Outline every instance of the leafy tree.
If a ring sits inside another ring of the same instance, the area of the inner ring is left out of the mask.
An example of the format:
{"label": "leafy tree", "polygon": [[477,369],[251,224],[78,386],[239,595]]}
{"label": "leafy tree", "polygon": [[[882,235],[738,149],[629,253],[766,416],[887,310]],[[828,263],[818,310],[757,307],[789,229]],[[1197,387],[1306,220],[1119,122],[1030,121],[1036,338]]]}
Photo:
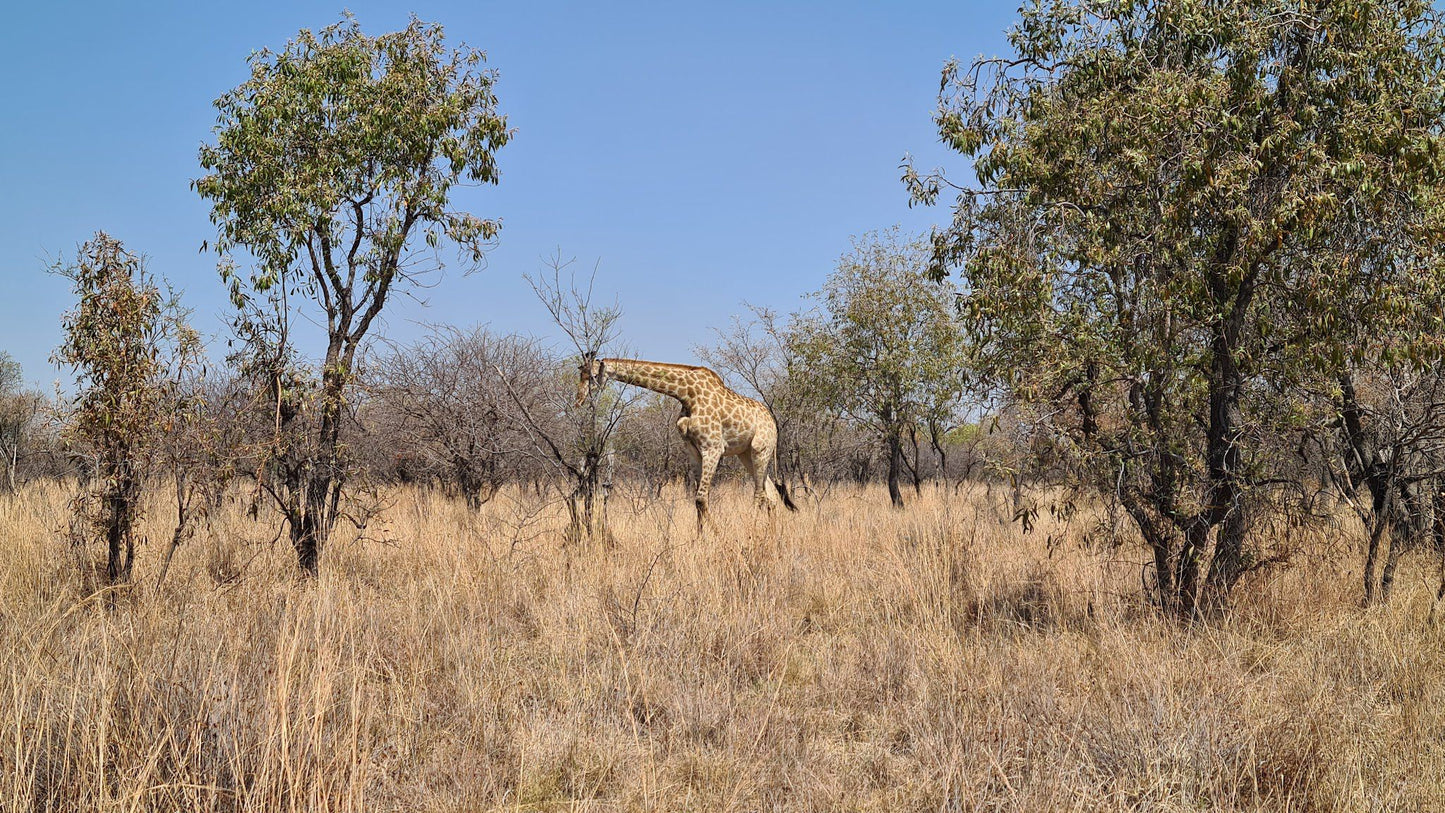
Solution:
{"label": "leafy tree", "polygon": [[[221,272],[239,311],[275,319],[280,326],[248,334],[271,337],[253,348],[268,347],[272,401],[310,428],[311,446],[300,459],[272,469],[273,491],[285,517],[302,570],[315,575],[324,541],[336,522],[348,471],[339,439],[358,349],[390,298],[442,264],[438,249],[444,239],[456,244],[465,263],[477,264],[501,224],[450,208],[451,191],[459,182],[497,183],[496,152],[511,138],[493,92],[495,73],[480,68],[484,54],[463,46],[447,49],[441,27],[414,19],[403,31],[367,37],[350,15],[317,34],[304,29],[280,51],[262,50],[251,56],[251,78],[217,100],[217,142],[200,149],[200,163],[206,174],[193,183],[200,196],[212,202]],[[286,321],[295,296],[310,298],[323,311],[327,340],[316,388],[308,385],[314,374],[282,360],[295,358]],[[249,274],[240,273],[231,255],[242,248],[256,261]],[[270,298],[275,308],[249,308],[254,293]]]}
{"label": "leafy tree", "polygon": [[870,428],[887,448],[889,497],[897,508],[904,505],[898,480],[904,466],[903,440],[922,421],[942,422],[936,413],[958,408],[966,365],[964,338],[954,317],[951,291],[925,277],[929,257],[924,243],[904,240],[896,229],[855,239],[853,251],[844,257],[817,296],[823,312],[798,318],[794,323],[793,351],[801,361],[804,390]]}
{"label": "leafy tree", "polygon": [[[1439,332],[1439,318],[1419,319],[1413,292],[1438,287],[1444,86],[1439,73],[1445,50],[1438,13],[1425,1],[1325,0],[1308,5],[1270,0],[1221,3],[1208,0],[1034,0],[1009,34],[1013,56],[945,67],[936,122],[947,145],[972,159],[976,184],[903,170],[916,201],[932,203],[946,187],[956,191],[952,222],[934,234],[934,272],[958,271],[967,295],[964,308],[990,382],[1046,418],[1035,424],[1054,452],[1073,462],[1073,481],[1119,499],[1151,548],[1161,602],[1183,614],[1221,602],[1244,573],[1269,558],[1246,546],[1255,516],[1270,500],[1278,418],[1288,420],[1299,382],[1319,370],[1339,370],[1351,356],[1378,351],[1380,328]],[[1419,342],[1402,341],[1389,352],[1419,353]]]}
{"label": "leafy tree", "polygon": [[95,535],[105,540],[107,584],[129,581],[134,559],[134,526],[142,516],[141,492],[159,439],[170,429],[172,396],[179,373],[200,355],[200,343],[173,297],[166,297],[139,257],[126,251],[119,241],[101,232],[82,246],[74,263],[56,267],[57,272],[71,279],[79,304],[64,317],[65,340],[52,356],[55,362],[75,369],[78,390],[67,425],[68,440],[91,455],[90,483],[76,500],[75,542],[82,545]]}

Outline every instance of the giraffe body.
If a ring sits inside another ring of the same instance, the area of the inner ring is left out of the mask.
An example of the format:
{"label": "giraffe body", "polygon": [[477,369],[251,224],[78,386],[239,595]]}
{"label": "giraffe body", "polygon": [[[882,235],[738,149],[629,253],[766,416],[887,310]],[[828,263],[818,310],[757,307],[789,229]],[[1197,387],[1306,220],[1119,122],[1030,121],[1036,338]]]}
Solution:
{"label": "giraffe body", "polygon": [[777,425],[766,405],[728,389],[715,372],[704,367],[615,358],[594,359],[580,368],[578,399],[579,403],[594,389],[610,379],[645,388],[672,397],[682,404],[682,414],[677,423],[678,430],[685,441],[697,477],[696,506],[699,533],[708,519],[708,499],[712,480],[722,456],[738,456],[754,481],[756,503],[771,512],[780,496],[789,510],[796,510],[782,484],[768,478],[768,470],[774,459],[777,447]]}

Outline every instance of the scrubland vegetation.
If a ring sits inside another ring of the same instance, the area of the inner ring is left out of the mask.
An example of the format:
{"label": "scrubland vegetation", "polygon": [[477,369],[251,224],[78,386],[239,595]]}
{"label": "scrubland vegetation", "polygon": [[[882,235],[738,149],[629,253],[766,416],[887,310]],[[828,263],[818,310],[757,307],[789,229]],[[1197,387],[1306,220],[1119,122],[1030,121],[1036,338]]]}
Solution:
{"label": "scrubland vegetation", "polygon": [[[1095,515],[1064,525],[1044,514],[1031,534],[1022,535],[1003,494],[972,486],[957,496],[930,489],[905,514],[890,509],[882,487],[844,489],[769,528],[740,486],[719,489],[717,538],[694,540],[687,496],[669,488],[660,500],[620,492],[614,500],[615,548],[562,546],[567,514],[509,487],[475,513],[463,501],[418,488],[395,489],[370,542],[337,535],[319,581],[298,578],[291,549],[231,501],[197,542],[181,550],[159,589],[152,552],[142,549],[132,585],[87,596],[72,561],[54,556],[53,529],[66,520],[67,490],[35,484],[0,500],[0,534],[13,542],[0,573],[0,729],[0,809],[25,810],[1432,810],[1445,803],[1445,633],[1431,623],[1430,563],[1407,559],[1396,600],[1364,611],[1358,605],[1359,551],[1317,538],[1319,553],[1260,575],[1231,615],[1206,625],[1183,626],[1140,600],[1141,546],[1108,546]],[[142,533],[157,540],[167,529],[151,521]]]}
{"label": "scrubland vegetation", "polygon": [[[194,188],[211,206],[218,274],[231,293],[229,356],[208,361],[183,306],[135,253],[101,231],[55,270],[72,279],[76,301],[54,360],[75,375],[72,392],[36,394],[0,351],[0,810],[1066,810],[1379,811],[1445,809],[1445,650],[1436,612],[1445,588],[1445,129],[1445,18],[1424,0],[1045,2],[1022,7],[1005,56],[944,65],[935,122],[942,142],[972,163],[972,176],[899,167],[911,202],[952,208],[927,238],[888,230],[862,235],[799,311],[754,307],[694,354],[767,407],[778,427],[777,474],[803,506],[798,514],[758,511],[735,482],[714,493],[715,532],[695,535],[689,482],[718,435],[680,437],[674,403],[602,383],[596,362],[625,354],[621,304],[599,306],[562,254],[526,276],[538,297],[542,338],[439,325],[411,344],[382,337],[383,310],[446,265],[477,268],[501,221],[453,209],[452,187],[498,183],[497,152],[513,138],[482,55],[416,18],[398,32],[368,37],[354,17],[251,56],[250,79],[216,99],[215,142],[201,146]],[[324,324],[327,343],[305,348],[291,327]],[[663,386],[695,421],[696,394]]]}

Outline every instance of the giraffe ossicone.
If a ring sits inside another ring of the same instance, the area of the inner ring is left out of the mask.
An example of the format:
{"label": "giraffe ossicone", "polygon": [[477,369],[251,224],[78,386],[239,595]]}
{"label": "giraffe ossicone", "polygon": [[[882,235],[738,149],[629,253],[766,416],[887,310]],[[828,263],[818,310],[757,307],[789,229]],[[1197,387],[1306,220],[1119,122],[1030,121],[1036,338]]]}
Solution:
{"label": "giraffe ossicone", "polygon": [[611,379],[670,396],[682,404],[682,414],[676,425],[690,454],[697,479],[695,501],[699,534],[708,518],[708,499],[712,480],[722,456],[738,456],[753,479],[756,503],[771,512],[779,498],[789,510],[797,510],[782,483],[767,476],[777,450],[777,428],[773,416],[764,404],[729,389],[715,371],[704,367],[619,358],[589,359],[579,366],[578,404]]}

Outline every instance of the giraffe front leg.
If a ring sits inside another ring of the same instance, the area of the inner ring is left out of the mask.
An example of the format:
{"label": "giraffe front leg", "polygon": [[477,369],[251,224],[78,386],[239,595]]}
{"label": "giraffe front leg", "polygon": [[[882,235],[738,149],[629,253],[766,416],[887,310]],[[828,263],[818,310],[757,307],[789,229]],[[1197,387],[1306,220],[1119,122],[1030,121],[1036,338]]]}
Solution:
{"label": "giraffe front leg", "polygon": [[716,530],[716,526],[708,514],[708,498],[710,491],[710,487],[722,454],[722,447],[699,448],[700,456],[700,464],[698,484],[695,499],[697,518],[698,535],[702,535],[705,524]]}
{"label": "giraffe front leg", "polygon": [[684,435],[684,446],[690,461],[690,466],[685,478],[685,489],[696,490],[696,485],[701,481],[702,455],[694,442]]}

